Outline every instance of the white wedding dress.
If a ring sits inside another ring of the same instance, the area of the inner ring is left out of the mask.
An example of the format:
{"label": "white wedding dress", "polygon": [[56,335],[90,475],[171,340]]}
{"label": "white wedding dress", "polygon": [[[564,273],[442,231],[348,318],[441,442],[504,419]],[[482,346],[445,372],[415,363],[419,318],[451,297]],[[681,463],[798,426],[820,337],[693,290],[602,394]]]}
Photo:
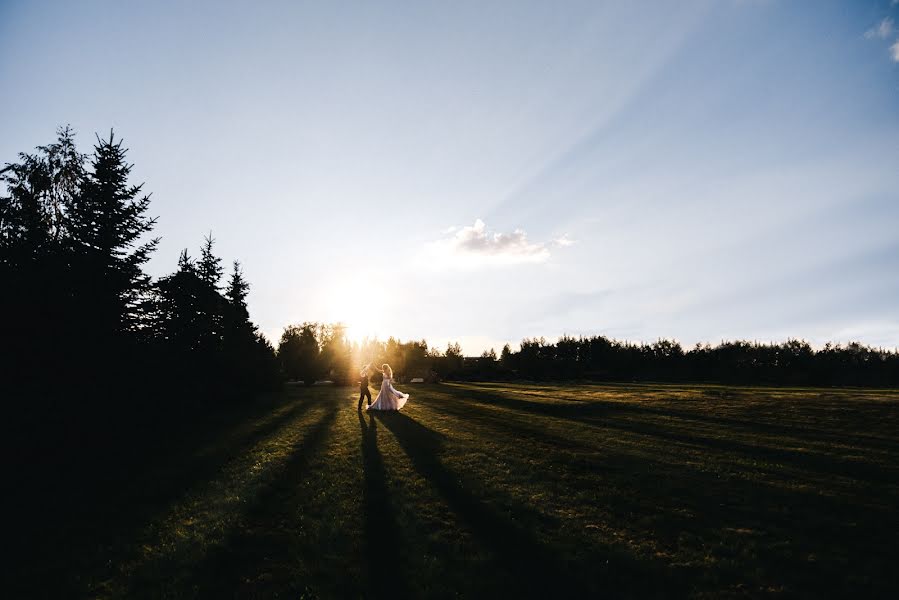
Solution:
{"label": "white wedding dress", "polygon": [[409,394],[402,393],[394,388],[391,379],[385,376],[382,381],[380,390],[374,402],[368,408],[368,410],[379,410],[383,411],[398,410],[404,406],[409,398]]}

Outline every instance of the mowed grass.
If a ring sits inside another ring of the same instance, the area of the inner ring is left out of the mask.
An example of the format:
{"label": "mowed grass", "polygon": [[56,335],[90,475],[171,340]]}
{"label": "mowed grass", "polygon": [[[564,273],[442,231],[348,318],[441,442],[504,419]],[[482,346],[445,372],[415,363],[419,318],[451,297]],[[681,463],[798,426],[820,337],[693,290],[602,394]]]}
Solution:
{"label": "mowed grass", "polygon": [[100,498],[43,547],[52,557],[18,574],[32,592],[56,588],[71,596],[102,597],[322,598],[343,597],[897,597],[896,536],[899,531],[899,394],[891,392],[655,385],[538,385],[502,383],[408,386],[412,399],[401,413],[371,415],[357,412],[355,388],[289,387],[274,407],[208,437],[130,475],[129,483]]}

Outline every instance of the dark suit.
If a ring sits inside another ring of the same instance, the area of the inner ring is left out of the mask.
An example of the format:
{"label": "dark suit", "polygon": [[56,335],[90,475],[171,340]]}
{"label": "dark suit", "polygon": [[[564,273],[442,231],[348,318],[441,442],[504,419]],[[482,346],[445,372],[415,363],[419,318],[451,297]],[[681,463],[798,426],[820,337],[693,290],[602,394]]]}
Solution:
{"label": "dark suit", "polygon": [[367,370],[366,372],[360,375],[360,395],[357,409],[361,409],[362,405],[363,398],[367,397],[369,406],[372,402],[371,394],[369,388],[369,378]]}

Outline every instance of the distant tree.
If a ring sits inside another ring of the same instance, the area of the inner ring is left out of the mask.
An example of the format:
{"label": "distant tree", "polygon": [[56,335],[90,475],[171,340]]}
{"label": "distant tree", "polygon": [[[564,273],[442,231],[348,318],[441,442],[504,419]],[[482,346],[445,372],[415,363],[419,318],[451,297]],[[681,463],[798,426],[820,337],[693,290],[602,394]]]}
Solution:
{"label": "distant tree", "polygon": [[520,374],[525,377],[535,379],[544,379],[552,370],[553,351],[551,351],[543,337],[538,338],[526,338],[522,340],[518,354],[518,358]]}
{"label": "distant tree", "polygon": [[502,367],[508,369],[513,369],[513,354],[510,345],[507,343],[503,346],[499,360]]}
{"label": "distant tree", "polygon": [[481,354],[481,358],[488,359],[492,361],[496,361],[497,360],[497,356],[495,350],[492,348],[488,349],[490,350],[486,350]]}
{"label": "distant tree", "polygon": [[277,353],[283,371],[287,377],[291,379],[304,381],[309,386],[321,375],[320,351],[317,332],[318,326],[314,323],[307,322],[300,325],[290,325],[285,327],[280,340]]}
{"label": "distant tree", "polygon": [[344,385],[355,379],[357,368],[352,364],[352,348],[346,338],[346,326],[339,324],[324,325],[319,328],[322,370],[326,372],[327,377],[337,384]]}
{"label": "distant tree", "polygon": [[459,373],[462,369],[464,363],[462,351],[461,347],[458,342],[452,342],[447,344],[444,360],[444,376],[450,376]]}

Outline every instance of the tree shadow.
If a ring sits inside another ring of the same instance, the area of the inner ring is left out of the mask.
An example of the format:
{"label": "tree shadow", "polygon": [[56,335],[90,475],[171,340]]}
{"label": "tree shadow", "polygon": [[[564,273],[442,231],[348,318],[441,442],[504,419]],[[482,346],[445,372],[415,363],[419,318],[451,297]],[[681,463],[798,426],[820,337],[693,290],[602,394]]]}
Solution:
{"label": "tree shadow", "polygon": [[[116,469],[105,479],[88,483],[78,478],[87,465],[73,465],[60,480],[73,479],[66,494],[44,492],[30,502],[25,514],[35,513],[35,517],[22,519],[23,537],[29,540],[21,545],[21,561],[36,565],[59,564],[60,577],[52,584],[60,587],[60,595],[76,592],[94,571],[105,573],[110,548],[117,548],[115,559],[120,562],[132,549],[126,549],[146,525],[159,517],[191,488],[213,479],[230,460],[278,432],[288,423],[303,416],[315,403],[297,402],[268,419],[258,426],[244,431],[237,430],[225,436],[228,442],[205,447],[204,443],[214,440],[220,431],[214,427],[174,440],[159,440],[160,448],[143,448],[138,458],[126,468]],[[101,543],[85,547],[83,542],[89,538]],[[22,586],[31,586],[34,581],[23,577]],[[130,450],[122,455],[130,458],[135,451]],[[43,473],[44,477],[58,477],[52,473]],[[53,502],[52,510],[44,505]],[[36,530],[35,525],[48,531]],[[99,547],[102,555],[94,553]],[[61,481],[53,483],[60,488]]]}
{"label": "tree shadow", "polygon": [[411,596],[403,572],[407,559],[395,512],[386,483],[386,473],[382,456],[377,443],[377,420],[369,412],[367,422],[362,410],[357,410],[360,427],[364,477],[365,547],[370,588],[366,591],[374,598],[386,598],[391,597],[406,598]]}
{"label": "tree shadow", "polygon": [[504,594],[528,597],[580,597],[609,591],[604,586],[612,580],[626,580],[649,595],[654,595],[652,590],[667,589],[670,593],[673,582],[663,580],[659,572],[648,578],[644,569],[633,560],[611,553],[595,557],[590,574],[566,563],[558,551],[540,539],[536,532],[540,525],[546,525],[546,517],[523,505],[509,506],[507,512],[491,506],[480,499],[476,482],[461,479],[444,465],[441,459],[445,437],[400,412],[377,414],[376,419],[391,431],[421,477],[428,481],[481,542],[492,551],[497,567],[505,572]]}
{"label": "tree shadow", "polygon": [[[784,435],[808,442],[844,442],[848,439],[882,451],[893,452],[899,451],[899,442],[883,437],[852,431],[829,431],[814,427],[749,420],[666,407],[650,406],[643,404],[599,400],[585,401],[571,400],[565,403],[553,403],[509,397],[496,391],[480,389],[464,386],[465,394],[475,400],[516,410],[559,418],[583,421],[599,418],[612,414],[634,413],[654,415],[738,428],[750,432],[764,432],[774,435]],[[884,408],[883,403],[858,401],[852,401],[852,406],[859,415],[881,414]],[[715,398],[720,399],[725,392],[719,392]]]}
{"label": "tree shadow", "polygon": [[332,402],[322,418],[310,428],[284,461],[267,473],[252,501],[233,522],[221,543],[210,548],[201,562],[193,566],[179,555],[165,557],[167,562],[177,566],[177,572],[190,571],[186,582],[174,580],[166,584],[170,588],[160,587],[160,582],[155,580],[159,570],[157,565],[149,565],[133,577],[128,596],[185,595],[188,589],[207,597],[273,597],[288,591],[295,596],[306,592],[305,581],[296,581],[289,567],[293,557],[299,552],[315,553],[317,548],[298,543],[295,534],[292,511],[315,491],[308,488],[307,480],[309,463],[320,451],[335,423],[340,405]]}
{"label": "tree shadow", "polygon": [[[529,426],[524,415],[505,415],[482,404],[441,399],[427,408],[484,428],[480,435],[496,434],[525,439],[538,451],[545,449],[575,481],[592,481],[602,490],[598,498],[610,516],[612,528],[632,529],[639,538],[647,527],[652,537],[675,547],[684,539],[694,539],[706,545],[727,539],[732,548],[769,544],[770,551],[750,558],[759,577],[790,582],[796,589],[850,592],[852,581],[833,577],[834,568],[841,563],[857,579],[861,573],[870,578],[854,582],[861,589],[878,589],[885,586],[870,574],[887,572],[885,556],[893,540],[883,531],[893,531],[896,519],[885,498],[895,494],[883,485],[874,497],[857,496],[857,490],[812,483],[802,475],[777,466],[766,467],[782,484],[744,478],[738,468],[725,467],[721,470],[712,452],[704,466],[665,458],[673,451],[670,443],[674,438],[639,429],[640,422],[627,429],[645,436],[641,446],[651,453],[645,455],[594,447],[541,428],[537,419]],[[744,583],[750,574],[739,569],[739,564],[724,559],[712,570],[698,565],[693,573],[680,567],[677,577],[712,577]],[[753,445],[729,446],[723,439],[721,448],[754,452]],[[735,535],[761,536],[742,542],[734,542]],[[726,558],[734,550],[721,547],[717,548]],[[805,560],[809,552],[819,556],[813,561]],[[608,423],[589,425],[601,431]],[[565,493],[563,476],[559,493]]]}
{"label": "tree shadow", "polygon": [[[614,402],[596,402],[589,405],[562,405],[511,398],[497,393],[466,389],[466,395],[478,403],[506,408],[521,412],[569,420],[601,429],[613,429],[638,435],[650,436],[667,441],[704,447],[715,450],[754,456],[768,460],[780,461],[798,468],[829,476],[833,475],[879,483],[889,483],[896,480],[899,475],[891,465],[866,463],[811,451],[798,451],[761,444],[749,444],[729,438],[709,437],[698,432],[682,433],[672,428],[642,420],[619,419],[622,414],[650,414],[679,419],[688,419],[697,417],[690,412],[641,407]],[[709,417],[724,427],[737,425],[750,433],[754,432],[752,423],[713,417]],[[826,441],[816,436],[801,436],[801,430],[789,428],[781,434],[807,442],[819,442]],[[766,425],[760,425],[759,429],[765,429]],[[448,399],[444,404],[452,404]]]}

